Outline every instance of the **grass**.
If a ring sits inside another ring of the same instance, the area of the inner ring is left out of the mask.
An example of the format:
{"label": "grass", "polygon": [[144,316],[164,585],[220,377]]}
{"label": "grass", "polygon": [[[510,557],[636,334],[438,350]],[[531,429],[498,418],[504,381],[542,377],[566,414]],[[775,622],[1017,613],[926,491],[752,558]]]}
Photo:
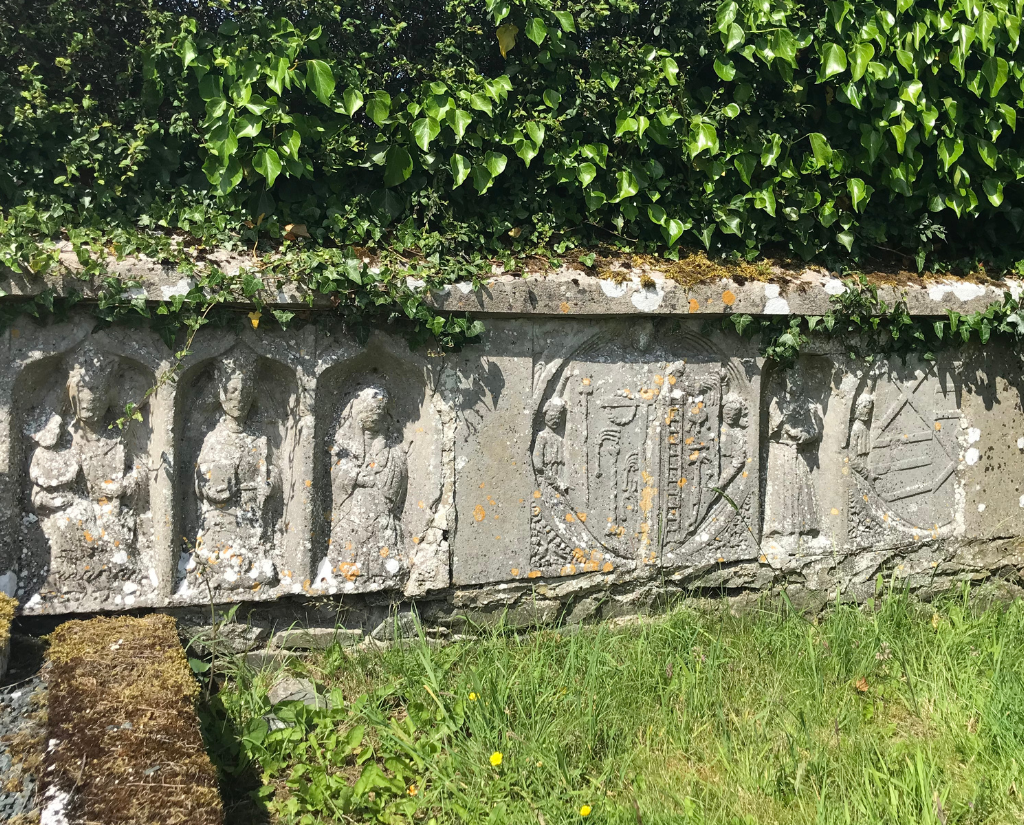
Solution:
{"label": "grass", "polygon": [[772,604],[741,616],[684,609],[642,623],[517,636],[495,632],[485,639],[438,648],[420,642],[352,657],[334,648],[296,667],[333,697],[332,711],[278,706],[278,714],[294,726],[266,731],[266,691],[274,675],[237,671],[217,696],[217,706],[207,714],[207,736],[229,773],[255,767],[260,788],[255,794],[275,822],[563,823],[858,823],[1015,823],[1024,820],[1024,604],[978,608],[966,594],[928,606],[898,595],[861,607],[837,605],[817,622]]}

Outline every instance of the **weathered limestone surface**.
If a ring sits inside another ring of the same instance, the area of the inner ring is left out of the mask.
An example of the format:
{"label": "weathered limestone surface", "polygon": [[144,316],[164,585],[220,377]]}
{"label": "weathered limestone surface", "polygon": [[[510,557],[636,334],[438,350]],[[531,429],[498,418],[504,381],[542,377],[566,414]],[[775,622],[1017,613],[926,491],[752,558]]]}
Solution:
{"label": "weathered limestone surface", "polygon": [[[805,354],[787,371],[762,363],[755,344],[707,324],[701,312],[822,312],[838,280],[777,287],[761,283],[704,285],[706,299],[661,280],[654,289],[564,275],[546,279],[496,279],[482,295],[453,288],[436,300],[453,309],[477,309],[489,316],[482,343],[446,355],[410,350],[404,340],[378,331],[362,346],[326,313],[286,331],[204,329],[174,379],[158,384],[173,356],[154,334],[134,326],[97,330],[86,312],[47,326],[19,320],[0,338],[0,589],[18,597],[24,613],[57,613],[347,595],[385,606],[415,600],[480,616],[508,608],[524,622],[609,615],[641,608],[669,588],[697,594],[753,592],[787,585],[807,594],[869,595],[879,576],[937,590],[956,580],[1019,576],[1024,566],[1024,363],[1019,355],[993,346],[943,354],[938,361],[850,361],[842,348]],[[915,297],[920,314],[942,314],[947,304],[966,311],[999,296],[993,287],[931,285]],[[141,402],[141,416],[123,432],[109,427],[130,402]]]}

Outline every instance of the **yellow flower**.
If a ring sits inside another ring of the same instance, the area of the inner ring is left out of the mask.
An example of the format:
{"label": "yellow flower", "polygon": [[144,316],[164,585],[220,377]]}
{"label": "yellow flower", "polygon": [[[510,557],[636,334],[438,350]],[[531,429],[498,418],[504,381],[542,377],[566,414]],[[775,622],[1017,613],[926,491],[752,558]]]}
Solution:
{"label": "yellow flower", "polygon": [[591,806],[587,805],[582,805],[579,811],[581,817],[588,817],[592,810]]}
{"label": "yellow flower", "polygon": [[418,787],[414,784],[409,786],[408,791],[408,795],[413,796],[417,795],[418,791]]}
{"label": "yellow flower", "polygon": [[469,693],[469,698],[471,701],[475,701],[478,699],[478,695],[474,692]]}
{"label": "yellow flower", "polygon": [[490,757],[490,764],[495,767],[500,766],[502,762],[503,756],[500,752],[494,752]]}

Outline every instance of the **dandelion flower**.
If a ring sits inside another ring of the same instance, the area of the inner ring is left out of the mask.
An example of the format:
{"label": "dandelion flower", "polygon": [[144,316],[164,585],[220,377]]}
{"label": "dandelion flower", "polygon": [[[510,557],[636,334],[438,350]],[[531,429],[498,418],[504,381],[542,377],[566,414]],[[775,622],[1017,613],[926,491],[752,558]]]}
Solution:
{"label": "dandelion flower", "polygon": [[414,783],[408,787],[408,796],[416,796],[418,792],[418,788]]}
{"label": "dandelion flower", "polygon": [[588,817],[592,810],[591,806],[587,805],[582,805],[579,811],[581,817]]}
{"label": "dandelion flower", "polygon": [[502,753],[498,752],[494,752],[490,757],[490,764],[495,767],[497,767],[501,765],[503,757]]}
{"label": "dandelion flower", "polygon": [[470,692],[472,693],[469,693],[469,697],[470,701],[475,701],[478,699],[478,695],[474,692]]}

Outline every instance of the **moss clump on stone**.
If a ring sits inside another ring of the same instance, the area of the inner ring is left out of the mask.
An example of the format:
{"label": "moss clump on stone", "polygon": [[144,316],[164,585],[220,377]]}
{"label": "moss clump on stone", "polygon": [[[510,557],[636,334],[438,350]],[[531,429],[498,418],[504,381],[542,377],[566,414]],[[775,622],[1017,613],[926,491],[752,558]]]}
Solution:
{"label": "moss clump on stone", "polygon": [[155,615],[142,618],[120,617],[67,622],[52,633],[45,671],[49,692],[47,736],[50,741],[43,778],[43,805],[60,798],[69,823],[172,825],[220,825],[224,819],[215,770],[205,752],[195,707],[199,691],[178,638],[173,618]]}

